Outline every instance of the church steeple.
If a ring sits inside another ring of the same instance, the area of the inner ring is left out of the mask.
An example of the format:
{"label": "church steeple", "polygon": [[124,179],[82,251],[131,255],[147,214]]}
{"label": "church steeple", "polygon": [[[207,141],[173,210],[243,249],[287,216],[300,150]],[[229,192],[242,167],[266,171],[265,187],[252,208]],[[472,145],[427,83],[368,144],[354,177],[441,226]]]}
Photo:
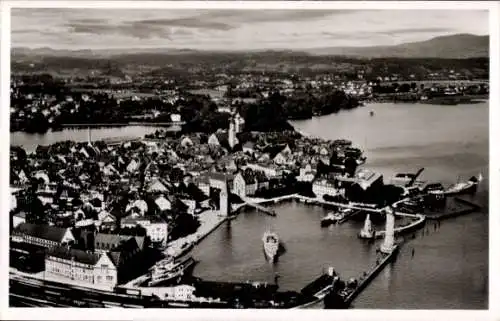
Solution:
{"label": "church steeple", "polygon": [[232,149],[237,144],[236,133],[235,127],[234,118],[231,118],[230,121],[229,125],[228,138],[229,145]]}

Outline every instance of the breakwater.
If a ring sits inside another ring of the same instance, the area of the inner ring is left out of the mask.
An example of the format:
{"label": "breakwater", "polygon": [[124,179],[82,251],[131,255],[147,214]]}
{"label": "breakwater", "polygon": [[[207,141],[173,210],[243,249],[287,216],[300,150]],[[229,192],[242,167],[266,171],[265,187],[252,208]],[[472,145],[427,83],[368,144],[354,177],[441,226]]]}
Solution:
{"label": "breakwater", "polygon": [[481,206],[467,200],[457,197],[452,198],[458,203],[462,205],[466,206],[466,208],[449,212],[438,214],[426,215],[429,220],[441,220],[445,219],[452,218],[480,211],[481,210]]}
{"label": "breakwater", "polygon": [[391,253],[387,254],[381,254],[384,255],[383,260],[378,261],[374,268],[365,275],[360,278],[360,281],[355,289],[345,297],[344,301],[345,307],[349,307],[355,299],[369,284],[379,273],[390,261],[394,259],[399,251],[399,247],[396,247]]}
{"label": "breakwater", "polygon": [[[397,212],[396,211],[395,216],[400,216],[416,218],[417,219],[413,222],[407,225],[395,228],[394,233],[395,235],[399,235],[403,233],[407,233],[415,230],[421,227],[425,224],[426,216],[421,214],[417,214],[415,215]],[[378,231],[374,234],[376,238],[383,238],[385,235],[386,231]]]}

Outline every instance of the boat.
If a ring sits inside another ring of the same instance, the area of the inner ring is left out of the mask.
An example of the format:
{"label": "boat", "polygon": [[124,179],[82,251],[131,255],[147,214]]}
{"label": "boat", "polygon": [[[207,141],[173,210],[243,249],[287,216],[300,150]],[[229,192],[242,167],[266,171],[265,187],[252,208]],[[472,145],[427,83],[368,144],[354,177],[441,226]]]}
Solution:
{"label": "boat", "polygon": [[358,238],[367,239],[375,239],[375,231],[372,226],[370,218],[370,214],[367,214],[364,226],[363,228],[358,235],[360,237]]}
{"label": "boat", "polygon": [[373,109],[371,112],[370,110],[370,116],[372,116],[373,117],[375,113],[374,113]]}
{"label": "boat", "polygon": [[482,180],[482,174],[480,173],[477,178],[474,176],[470,178],[467,182],[459,182],[448,187],[444,192],[447,195],[470,194],[476,193],[477,187]]}
{"label": "boat", "polygon": [[153,286],[157,285],[161,283],[174,283],[179,281],[189,268],[193,267],[196,262],[191,256],[177,262],[174,257],[169,256],[163,260],[157,263],[151,270],[151,278],[149,282],[148,281],[148,286]]}
{"label": "boat", "polygon": [[343,219],[344,215],[342,213],[338,213],[330,212],[328,214],[321,219],[321,225],[322,227],[326,227],[332,224],[336,223],[340,220]]}
{"label": "boat", "polygon": [[325,298],[327,294],[333,291],[337,284],[340,279],[333,267],[329,267],[327,273],[325,273],[320,276],[300,290],[301,294],[312,298],[308,301],[298,306],[294,307],[294,309],[302,309],[307,308],[319,302]]}
{"label": "boat", "polygon": [[279,244],[280,244],[279,237],[276,233],[269,231],[268,231],[264,233],[262,240],[263,242],[264,252],[269,261],[274,261],[278,253],[280,247]]}

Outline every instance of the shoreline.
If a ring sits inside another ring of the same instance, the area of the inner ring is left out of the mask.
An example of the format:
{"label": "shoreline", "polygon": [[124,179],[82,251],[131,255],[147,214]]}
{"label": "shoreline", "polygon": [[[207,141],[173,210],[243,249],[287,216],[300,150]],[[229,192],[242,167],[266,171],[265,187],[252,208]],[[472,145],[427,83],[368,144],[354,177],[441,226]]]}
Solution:
{"label": "shoreline", "polygon": [[[359,105],[351,109],[361,108],[366,107],[372,104],[379,103],[408,104],[426,104],[438,106],[460,105],[475,104],[489,101],[489,95],[470,95],[466,96],[441,97],[431,98],[427,100],[415,99],[408,100],[385,97],[380,97],[360,100]],[[155,122],[133,121],[124,121],[126,122],[106,123],[92,123],[88,124],[82,123],[76,123],[60,124],[55,128],[49,126],[45,132],[29,132],[25,130],[10,130],[10,134],[17,133],[23,133],[29,135],[44,135],[48,133],[56,133],[68,129],[74,129],[76,130],[90,127],[98,129],[103,128],[117,128],[131,126],[162,127],[181,126],[188,124],[186,121],[176,122]],[[294,126],[291,122],[301,121],[305,121],[335,114],[348,109],[342,109],[328,113],[315,115],[311,115],[311,117],[297,118],[292,118],[286,119],[287,123],[294,128],[295,131],[301,134]],[[447,103],[448,100],[453,100],[453,103]],[[455,101],[457,99],[460,101]]]}

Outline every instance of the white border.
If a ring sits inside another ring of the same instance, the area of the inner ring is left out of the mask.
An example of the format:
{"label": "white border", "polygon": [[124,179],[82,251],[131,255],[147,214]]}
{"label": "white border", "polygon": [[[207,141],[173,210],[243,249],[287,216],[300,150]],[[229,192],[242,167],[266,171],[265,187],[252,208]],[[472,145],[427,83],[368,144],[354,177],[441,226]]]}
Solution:
{"label": "white border", "polygon": [[494,210],[500,209],[500,198],[490,196],[489,243],[489,311],[439,310],[423,310],[413,311],[391,310],[342,310],[331,311],[323,310],[290,310],[282,311],[266,310],[262,311],[216,310],[194,310],[150,309],[136,310],[110,309],[56,309],[40,308],[34,309],[8,308],[8,270],[6,265],[8,261],[8,219],[9,189],[8,179],[9,131],[10,33],[10,8],[126,8],[145,9],[150,8],[197,9],[452,9],[457,10],[478,9],[489,10],[490,14],[490,106],[490,195],[499,195],[500,168],[498,163],[500,150],[496,139],[500,134],[494,123],[500,121],[500,102],[498,89],[500,88],[499,69],[499,4],[495,2],[458,2],[448,1],[380,2],[372,1],[346,2],[328,2],[308,1],[304,2],[286,1],[206,1],[172,1],[166,2],[148,1],[38,1],[4,0],[1,3],[1,89],[0,128],[3,139],[0,145],[0,154],[6,159],[0,163],[0,202],[5,209],[2,213],[0,227],[1,244],[0,253],[0,274],[5,277],[0,278],[0,319],[36,320],[40,319],[63,320],[73,320],[94,319],[98,320],[159,319],[186,320],[284,320],[309,318],[359,320],[450,320],[500,320],[499,307],[500,299],[498,290],[499,254],[500,237],[498,231],[500,224],[500,214]]}

